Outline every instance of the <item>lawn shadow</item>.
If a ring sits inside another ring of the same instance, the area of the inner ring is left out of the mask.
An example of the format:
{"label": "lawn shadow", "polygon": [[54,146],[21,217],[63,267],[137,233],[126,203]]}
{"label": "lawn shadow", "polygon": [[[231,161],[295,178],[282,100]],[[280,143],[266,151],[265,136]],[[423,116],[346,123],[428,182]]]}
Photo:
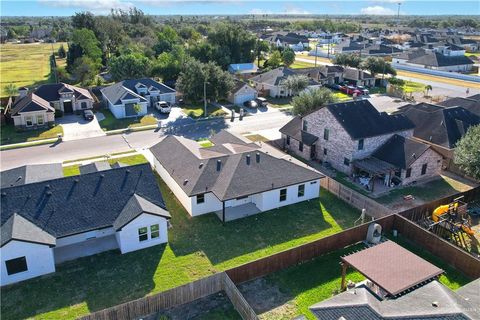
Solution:
{"label": "lawn shadow", "polygon": [[165,249],[166,245],[158,245],[153,247],[121,255],[118,250],[109,251],[87,257],[81,258],[58,265],[55,273],[45,276],[25,281],[19,284],[2,288],[1,293],[2,314],[6,319],[27,318],[36,316],[43,313],[77,305],[86,302],[88,308],[87,312],[92,312],[145,296],[155,288],[153,278]]}

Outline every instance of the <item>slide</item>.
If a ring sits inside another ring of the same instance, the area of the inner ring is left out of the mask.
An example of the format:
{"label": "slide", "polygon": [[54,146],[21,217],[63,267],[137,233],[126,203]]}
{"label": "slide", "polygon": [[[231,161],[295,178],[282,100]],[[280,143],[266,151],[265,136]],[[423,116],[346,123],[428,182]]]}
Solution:
{"label": "slide", "polygon": [[434,222],[438,222],[440,220],[440,216],[448,212],[449,208],[449,207],[448,203],[447,205],[443,205],[438,207],[434,210],[432,215],[432,219]]}

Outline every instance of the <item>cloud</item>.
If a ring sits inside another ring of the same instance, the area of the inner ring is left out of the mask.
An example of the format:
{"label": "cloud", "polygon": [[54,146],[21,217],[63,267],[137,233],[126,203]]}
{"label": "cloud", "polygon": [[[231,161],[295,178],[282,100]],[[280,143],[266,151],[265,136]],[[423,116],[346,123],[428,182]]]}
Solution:
{"label": "cloud", "polygon": [[273,14],[273,12],[269,10],[262,9],[256,8],[254,8],[249,11],[249,14],[257,15],[272,14]]}
{"label": "cloud", "polygon": [[396,4],[400,3],[404,3],[406,1],[404,0],[373,0],[373,2],[382,3]]}
{"label": "cloud", "polygon": [[243,5],[244,3],[243,1],[235,0],[167,0],[138,0],[137,2],[147,5],[159,7],[169,7],[177,5],[186,5],[197,4],[210,5],[214,4],[223,5],[228,4]]}
{"label": "cloud", "polygon": [[304,9],[300,7],[289,4],[284,6],[284,10],[283,13],[285,14],[300,15],[304,15],[311,14],[311,12]]}
{"label": "cloud", "polygon": [[118,0],[104,0],[100,1],[90,0],[64,0],[60,1],[50,0],[40,0],[41,3],[51,7],[64,8],[73,8],[90,11],[94,13],[108,13],[112,9],[127,9],[135,6],[130,2],[126,2]]}
{"label": "cloud", "polygon": [[362,8],[360,12],[363,14],[370,15],[394,15],[395,13],[395,11],[389,8],[387,8],[380,6],[369,6],[371,7]]}

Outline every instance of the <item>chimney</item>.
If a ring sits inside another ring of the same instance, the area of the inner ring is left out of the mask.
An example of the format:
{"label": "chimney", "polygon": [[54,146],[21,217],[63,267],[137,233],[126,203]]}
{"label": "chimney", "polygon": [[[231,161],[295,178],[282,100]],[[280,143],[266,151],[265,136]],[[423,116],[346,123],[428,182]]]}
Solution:
{"label": "chimney", "polygon": [[20,87],[18,90],[19,98],[25,97],[28,93],[28,88],[26,87]]}
{"label": "chimney", "polygon": [[217,171],[220,171],[222,166],[222,161],[221,160],[217,160],[217,169],[216,167]]}
{"label": "chimney", "polygon": [[249,165],[250,165],[250,161],[251,159],[250,155],[246,155],[246,164]]}
{"label": "chimney", "polygon": [[256,162],[259,163],[260,161],[260,153],[257,152],[256,155]]}

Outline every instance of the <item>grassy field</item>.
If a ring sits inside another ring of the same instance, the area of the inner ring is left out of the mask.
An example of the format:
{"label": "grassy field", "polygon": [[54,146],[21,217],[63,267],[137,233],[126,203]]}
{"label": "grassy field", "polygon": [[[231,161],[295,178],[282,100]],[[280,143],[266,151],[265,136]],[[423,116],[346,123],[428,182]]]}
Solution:
{"label": "grassy field", "polygon": [[38,130],[33,130],[21,131],[17,132],[12,124],[5,124],[1,126],[1,135],[0,144],[2,145],[34,141],[39,140],[52,138],[56,138],[59,134],[63,134],[63,129],[59,124],[53,127],[48,129]]}
{"label": "grassy field", "polygon": [[310,68],[314,67],[314,64],[308,62],[300,61],[296,61],[289,67],[294,69],[303,68]]}
{"label": "grassy field", "polygon": [[[261,315],[263,319],[292,319],[295,315],[304,314],[308,319],[315,320],[315,316],[308,310],[309,306],[333,296],[340,289],[341,277],[341,269],[339,265],[341,256],[352,253],[363,248],[363,245],[353,245],[353,246],[345,248],[317,258],[308,262],[271,274],[265,278],[267,285],[277,287],[285,295],[292,299],[287,302],[285,306],[276,308],[281,310],[283,314],[279,314],[277,310],[271,310]],[[400,236],[397,238],[391,238],[397,243],[426,260],[446,271],[439,279],[441,283],[453,290],[457,289],[466,284],[471,280],[444,262],[428,252],[409,242]],[[360,274],[349,267],[346,279],[356,282],[361,281],[365,278]],[[329,272],[319,272],[319,270],[329,270]]]}
{"label": "grassy field", "polygon": [[[132,155],[123,157],[115,158],[107,160],[110,164],[114,164],[118,162],[128,165],[134,165],[138,164],[147,163],[148,162],[146,158],[142,155],[140,154],[134,154],[136,155]],[[76,165],[72,165],[63,167],[63,170],[64,176],[71,176],[78,175],[80,174],[79,165],[75,164]]]}
{"label": "grassy field", "polygon": [[425,91],[425,84],[420,83],[411,81],[405,81],[405,83],[402,87],[404,92],[406,93],[421,92]]}
{"label": "grassy field", "polygon": [[106,118],[100,121],[99,122],[101,128],[105,131],[120,129],[137,127],[157,124],[157,120],[154,116],[150,115],[141,116],[137,118],[132,118],[116,119],[113,115],[110,110],[106,109],[102,109],[101,112]]}
{"label": "grassy field", "polygon": [[228,223],[224,227],[215,213],[191,218],[164,183],[159,181],[161,190],[172,218],[168,244],[154,247],[122,255],[117,251],[111,251],[65,263],[57,267],[57,273],[28,281],[1,289],[1,306],[2,316],[6,319],[17,319],[35,316],[44,319],[70,319],[117,304],[162,291],[253,260],[336,233],[353,225],[353,221],[358,218],[359,212],[329,193],[322,190],[320,200],[313,200],[266,212]]}
{"label": "grassy field", "polygon": [[[67,43],[54,43],[14,44],[8,43],[0,45],[0,72],[1,76],[0,83],[0,96],[5,96],[4,88],[7,84],[12,83],[17,87],[28,86],[49,81],[50,67],[49,57],[52,52],[52,45],[55,52],[63,44],[67,50]],[[57,66],[65,66],[65,59],[57,59]]]}

